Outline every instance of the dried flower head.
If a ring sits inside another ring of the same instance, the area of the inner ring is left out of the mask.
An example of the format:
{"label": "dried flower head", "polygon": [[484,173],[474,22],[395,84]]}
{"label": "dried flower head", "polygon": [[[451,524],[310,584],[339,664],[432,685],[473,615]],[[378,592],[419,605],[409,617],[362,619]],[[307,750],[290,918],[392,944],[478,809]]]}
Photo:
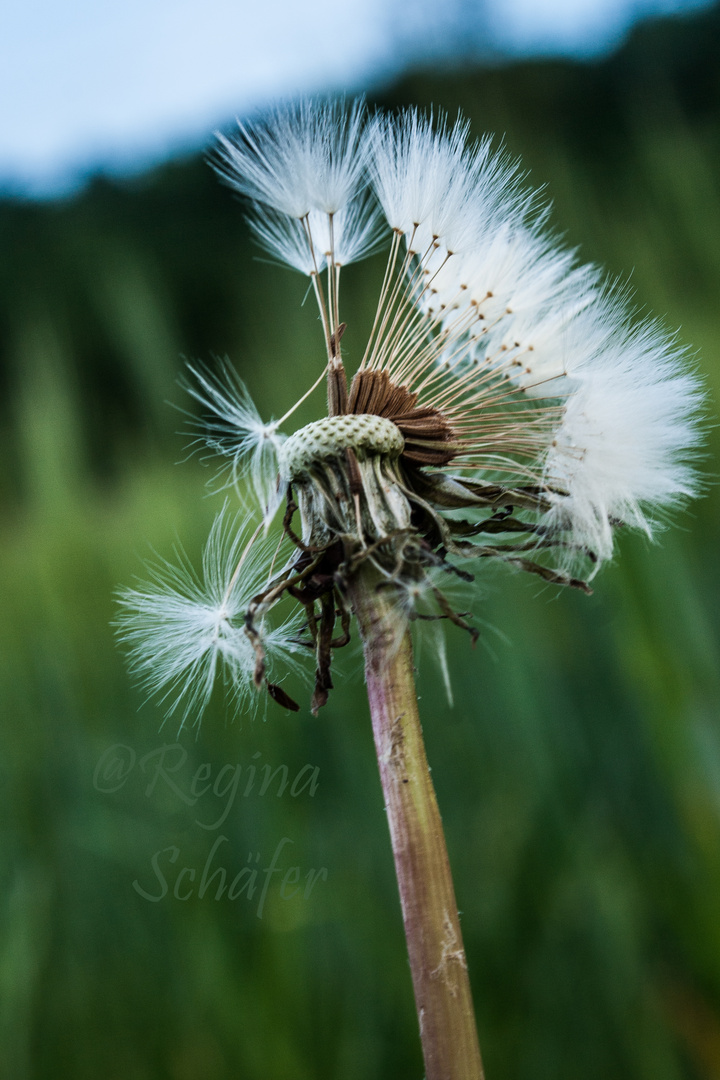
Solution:
{"label": "dried flower head", "polygon": [[[315,387],[327,382],[327,414],[286,437],[279,432],[296,407],[279,421],[264,425],[232,369],[196,372],[193,393],[209,413],[205,435],[211,448],[230,458],[232,473],[252,480],[266,524],[284,498],[283,532],[295,549],[283,567],[267,577],[233,563],[251,558],[232,540],[232,558],[219,560],[230,582],[214,584],[209,608],[202,590],[137,591],[126,596],[126,630],[136,645],[136,663],[152,686],[198,684],[195,701],[204,701],[217,665],[225,662],[234,684],[251,678],[258,687],[266,682],[265,655],[273,642],[267,623],[278,600],[289,594],[304,610],[303,636],[283,637],[282,649],[312,647],[316,657],[314,710],[328,699],[332,650],[349,641],[351,613],[346,586],[361,567],[373,566],[377,585],[395,596],[399,624],[416,617],[447,619],[476,636],[467,614],[454,611],[437,580],[450,574],[469,584],[468,560],[496,559],[552,582],[589,591],[587,581],[613,550],[613,531],[622,523],[652,533],[657,516],[696,491],[688,454],[697,444],[698,383],[685,367],[681,350],[656,322],[634,323],[623,295],[556,242],[537,194],[524,188],[517,165],[487,141],[471,142],[467,122],[436,122],[410,109],[394,117],[306,101],[240,127],[235,139],[221,138],[217,171],[247,199],[255,235],[276,257],[309,277],[323,323],[325,354]],[[339,290],[342,265],[366,256],[384,235],[389,249],[377,310],[361,363],[349,383],[342,358]],[[232,618],[218,621],[218,604],[232,603]]]}

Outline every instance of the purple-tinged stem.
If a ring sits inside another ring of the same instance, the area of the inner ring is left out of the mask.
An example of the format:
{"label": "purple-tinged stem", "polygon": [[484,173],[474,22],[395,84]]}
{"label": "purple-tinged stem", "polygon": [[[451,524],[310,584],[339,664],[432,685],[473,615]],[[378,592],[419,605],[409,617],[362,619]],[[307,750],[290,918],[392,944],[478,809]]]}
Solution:
{"label": "purple-tinged stem", "polygon": [[415,692],[411,641],[393,601],[392,590],[377,589],[378,580],[370,569],[362,569],[350,585],[350,597],[360,628],[364,649],[366,678],[375,743],[397,875],[426,1071],[426,1080],[484,1080],[464,948],[442,824],[426,758]]}

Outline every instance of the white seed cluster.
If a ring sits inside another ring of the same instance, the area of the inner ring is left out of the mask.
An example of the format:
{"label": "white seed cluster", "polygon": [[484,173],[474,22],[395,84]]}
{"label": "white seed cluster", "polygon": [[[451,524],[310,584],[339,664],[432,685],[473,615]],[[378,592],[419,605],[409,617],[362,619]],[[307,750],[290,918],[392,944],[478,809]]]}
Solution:
{"label": "white seed cluster", "polygon": [[315,462],[339,458],[347,448],[353,449],[360,459],[373,454],[396,457],[403,451],[404,439],[398,427],[388,419],[372,414],[351,414],[323,418],[300,429],[287,439],[280,450],[278,457],[280,473],[283,479],[287,481],[304,476]]}

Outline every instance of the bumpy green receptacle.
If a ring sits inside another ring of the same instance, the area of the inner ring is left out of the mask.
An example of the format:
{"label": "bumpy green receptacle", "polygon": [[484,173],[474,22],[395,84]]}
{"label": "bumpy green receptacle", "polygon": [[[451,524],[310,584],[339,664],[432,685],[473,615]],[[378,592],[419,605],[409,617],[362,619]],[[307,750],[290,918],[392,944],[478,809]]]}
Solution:
{"label": "bumpy green receptacle", "polygon": [[335,458],[349,448],[354,450],[360,459],[370,453],[396,457],[403,451],[404,439],[398,427],[388,419],[372,414],[347,414],[323,418],[310,424],[295,432],[284,444],[279,455],[279,469],[284,480],[293,480],[305,474],[314,462]]}

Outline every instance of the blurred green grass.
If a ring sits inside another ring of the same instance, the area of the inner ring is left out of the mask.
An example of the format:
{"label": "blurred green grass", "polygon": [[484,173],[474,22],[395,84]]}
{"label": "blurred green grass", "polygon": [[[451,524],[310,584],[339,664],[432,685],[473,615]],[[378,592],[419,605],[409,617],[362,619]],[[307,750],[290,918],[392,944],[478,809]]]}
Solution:
{"label": "blurred green grass", "polygon": [[[213,780],[224,765],[287,767],[291,779],[309,762],[320,770],[317,794],[239,796],[219,829],[202,829],[227,802],[207,792],[192,806],[161,779],[148,795],[154,750],[177,739],[177,727],[133,688],[111,634],[114,589],[133,580],[152,549],[168,557],[176,540],[196,559],[219,501],[206,493],[207,469],[185,456],[178,377],[183,359],[229,354],[264,412],[279,415],[300,395],[317,367],[321,339],[302,279],[255,258],[238,206],[201,161],[187,161],[131,182],[96,180],[82,196],[57,204],[0,203],[0,525],[2,748],[0,1038],[7,1077],[208,1078],[390,1078],[423,1075],[393,870],[356,650],[345,658],[337,689],[320,717],[287,715],[273,705],[260,718],[232,717],[218,694],[200,730],[179,735],[188,760],[176,777],[186,797],[194,771],[206,762]],[[448,835],[488,1076],[497,1080],[720,1078],[720,690],[717,660],[720,589],[718,497],[712,476],[718,431],[709,432],[708,493],[653,545],[628,535],[590,598],[556,592],[505,572],[486,576],[479,647],[450,634],[451,711],[428,647],[419,650],[419,685],[429,756]],[[554,200],[556,224],[583,255],[630,279],[639,304],[679,326],[716,401],[720,331],[720,80],[714,58],[720,37],[718,12],[690,21],[645,29],[616,58],[591,66],[551,63],[443,75],[420,72],[385,94],[385,101],[465,109],[476,133],[495,129]],[[227,836],[216,861],[233,876],[247,865],[265,865],[286,836],[283,865],[328,870],[310,896],[282,900],[275,884],[259,919],[256,898],[147,901],[132,886],[160,891],[150,859],[158,852],[171,891],[181,867],[201,869],[218,836]],[[382,263],[349,268],[344,287],[349,362],[360,357]],[[95,767],[117,743],[136,761],[124,784],[110,792]]]}

